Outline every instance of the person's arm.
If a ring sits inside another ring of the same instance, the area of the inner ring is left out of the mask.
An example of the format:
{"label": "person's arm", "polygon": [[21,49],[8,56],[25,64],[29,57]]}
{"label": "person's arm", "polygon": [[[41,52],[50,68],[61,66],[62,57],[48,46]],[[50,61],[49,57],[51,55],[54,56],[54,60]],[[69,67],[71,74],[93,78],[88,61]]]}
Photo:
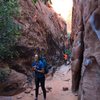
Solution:
{"label": "person's arm", "polygon": [[44,68],[40,70],[35,69],[35,71],[42,73],[44,73]]}
{"label": "person's arm", "polygon": [[33,65],[32,70],[33,71],[38,71],[36,72],[44,73],[44,68],[40,70],[37,70]]}
{"label": "person's arm", "polygon": [[40,61],[39,60],[39,65],[41,69],[42,70],[39,70],[35,69],[35,71],[42,73],[44,73],[44,64]]}
{"label": "person's arm", "polygon": [[32,71],[35,71],[37,69],[34,67],[32,67]]}
{"label": "person's arm", "polygon": [[36,63],[34,61],[32,64],[32,71],[35,71],[36,69]]}

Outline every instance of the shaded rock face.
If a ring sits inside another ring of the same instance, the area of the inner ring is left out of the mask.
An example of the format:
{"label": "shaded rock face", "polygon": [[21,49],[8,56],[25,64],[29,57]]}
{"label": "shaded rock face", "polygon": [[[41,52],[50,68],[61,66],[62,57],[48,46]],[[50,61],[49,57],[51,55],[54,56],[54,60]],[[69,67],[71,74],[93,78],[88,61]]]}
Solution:
{"label": "shaded rock face", "polygon": [[21,12],[21,16],[20,18],[16,18],[16,22],[22,25],[23,29],[22,35],[18,41],[18,46],[24,46],[24,47],[29,49],[31,53],[29,54],[33,56],[34,52],[34,49],[38,49],[37,48],[41,51],[43,48],[44,50],[44,51],[47,55],[48,60],[53,59],[53,56],[56,55],[57,55],[59,59],[61,57],[64,44],[65,37],[66,31],[67,33],[66,27],[66,23],[62,20],[60,16],[55,13],[52,8],[45,6],[42,2],[38,1],[34,7],[31,0],[23,1],[25,0],[19,0]]}
{"label": "shaded rock face", "polygon": [[[46,57],[49,62],[54,64],[61,63],[60,61],[62,61],[61,59],[64,41],[65,39],[65,37],[64,37],[67,32],[66,27],[66,23],[62,20],[60,16],[56,14],[50,6],[48,7],[45,5],[39,0],[36,4],[35,6],[32,1],[33,0],[19,0],[20,14],[20,16],[18,17],[14,17],[15,22],[21,25],[22,26],[21,35],[19,39],[17,40],[17,44],[15,48],[19,53],[20,55],[18,58],[10,60],[9,59],[5,62],[0,61],[0,68],[4,69],[3,70],[3,71],[0,69],[1,70],[0,75],[0,95],[8,96],[9,95],[13,95],[17,94],[21,92],[27,88],[27,84],[32,80],[32,73],[31,68],[32,58],[34,57],[34,53],[38,51],[39,55],[43,48],[44,50],[44,54],[46,54]],[[9,72],[8,70],[7,73],[5,68],[9,68]],[[58,58],[59,62],[55,63]]]}
{"label": "shaded rock face", "polygon": [[28,84],[27,83],[27,77],[26,76],[11,69],[7,67],[5,68],[0,68],[0,96],[3,96],[1,95],[6,96],[10,96],[15,95],[19,93],[23,92]]}
{"label": "shaded rock face", "polygon": [[72,87],[72,91],[75,92],[79,89],[79,85],[81,74],[82,61],[83,57],[83,43],[82,36],[83,38],[82,33],[83,32],[79,32],[79,33],[75,35],[75,39],[73,44],[72,53],[72,68],[71,66],[72,72],[72,84],[73,82]]}
{"label": "shaded rock face", "polygon": [[[100,16],[100,9],[99,4],[100,6],[100,1],[98,0],[85,0],[87,1],[81,0],[74,0],[73,15],[72,32],[71,36],[74,41],[73,46],[72,53],[73,51],[72,64],[72,68],[73,78],[76,77],[76,79],[73,79],[72,85],[72,89],[75,92],[79,90],[79,100],[99,100],[100,98],[100,36],[99,38],[100,34],[99,30],[100,24],[99,20]],[[80,33],[82,34],[82,38],[81,39],[82,42],[79,46],[79,42],[77,45],[77,41],[81,40],[80,39],[80,37],[77,37],[81,34]],[[80,51],[82,50],[82,52]],[[81,47],[81,50],[80,49]]]}

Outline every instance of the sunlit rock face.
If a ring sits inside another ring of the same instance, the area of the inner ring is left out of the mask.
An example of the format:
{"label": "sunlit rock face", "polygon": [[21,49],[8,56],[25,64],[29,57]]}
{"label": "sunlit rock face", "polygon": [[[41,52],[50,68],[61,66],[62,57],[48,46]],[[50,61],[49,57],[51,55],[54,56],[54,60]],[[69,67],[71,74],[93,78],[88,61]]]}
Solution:
{"label": "sunlit rock face", "polygon": [[[44,48],[44,55],[46,52],[47,61],[48,59],[49,63],[56,64],[56,66],[59,62],[61,64],[62,60],[62,52],[64,43],[65,35],[66,33],[67,35],[66,24],[59,15],[54,12],[54,11],[50,6],[50,5],[47,6],[45,5],[41,2],[40,1],[36,3],[36,5],[33,4],[32,0],[19,0],[20,14],[20,16],[16,18],[14,18],[15,22],[21,25],[22,29],[21,31],[21,35],[17,42],[15,49],[19,52],[20,56],[18,58],[10,60],[9,58],[6,62],[0,62],[0,95],[8,96],[9,95],[14,95],[19,93],[23,91],[27,88],[30,83],[32,79],[32,73],[31,68],[32,58],[34,57],[34,53],[38,51],[39,54]],[[57,60],[58,62],[56,62]]]}
{"label": "sunlit rock face", "polygon": [[[78,76],[75,81],[74,79],[73,82],[74,87],[71,88],[75,90],[76,91],[80,90],[79,91],[79,100],[99,100],[100,98],[100,31],[99,33],[100,27],[100,6],[100,0],[73,0],[74,4],[73,11],[72,30],[71,39],[74,40],[73,48],[78,48],[76,47],[80,44],[77,44],[77,41],[81,39],[76,37],[78,37],[80,32],[82,33],[82,36],[81,41],[83,41],[83,43],[81,49],[83,50],[82,52],[78,51],[80,49],[73,49],[72,51],[75,56],[76,53],[76,58],[74,55],[74,58],[72,62],[72,69],[75,69],[75,71],[72,70],[72,73],[76,74],[75,75],[74,77],[78,75]],[[77,69],[77,64],[75,63],[77,58],[80,63],[81,63],[80,66],[79,65]],[[78,85],[75,86],[74,83]],[[81,79],[79,77],[80,77],[81,74]],[[77,74],[80,73],[80,75]],[[77,79],[78,81],[77,83]],[[77,45],[74,45],[75,44]],[[79,70],[80,69],[82,70]]]}
{"label": "sunlit rock face", "polygon": [[55,11],[62,16],[62,18],[66,21],[67,25],[67,31],[70,32],[71,32],[71,24],[72,16],[72,12],[73,0],[63,0],[63,3],[62,0],[51,0],[52,2],[52,6]]}

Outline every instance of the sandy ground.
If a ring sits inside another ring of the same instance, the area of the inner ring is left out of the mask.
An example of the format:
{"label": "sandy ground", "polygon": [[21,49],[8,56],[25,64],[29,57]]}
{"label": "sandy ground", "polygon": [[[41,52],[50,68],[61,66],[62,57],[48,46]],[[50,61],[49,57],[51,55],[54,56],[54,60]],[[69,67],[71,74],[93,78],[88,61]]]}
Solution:
{"label": "sandy ground", "polygon": [[[71,91],[71,80],[72,82],[71,77],[70,65],[68,66],[62,65],[56,72],[54,75],[54,77],[48,77],[46,80],[46,84],[47,96],[47,100],[77,100],[77,96],[74,96]],[[33,88],[31,92],[27,92],[31,90],[30,89],[26,92],[28,93],[22,93],[13,97],[9,97],[8,99],[7,98],[3,99],[5,98],[0,99],[1,100],[30,100],[34,100],[35,95],[34,92],[35,92]],[[41,88],[40,87],[39,95],[39,99],[37,100],[43,100],[43,96]],[[64,87],[64,91],[63,89]]]}

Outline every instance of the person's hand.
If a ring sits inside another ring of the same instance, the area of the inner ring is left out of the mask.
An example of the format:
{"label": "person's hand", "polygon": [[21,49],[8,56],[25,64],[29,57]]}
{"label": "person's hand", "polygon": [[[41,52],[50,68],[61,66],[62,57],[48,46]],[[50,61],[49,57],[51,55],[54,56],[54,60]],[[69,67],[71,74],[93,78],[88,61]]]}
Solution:
{"label": "person's hand", "polygon": [[32,71],[35,71],[36,69],[36,67],[32,67]]}
{"label": "person's hand", "polygon": [[34,71],[34,68],[32,66],[32,71]]}
{"label": "person's hand", "polygon": [[34,70],[36,70],[36,67],[34,67]]}

